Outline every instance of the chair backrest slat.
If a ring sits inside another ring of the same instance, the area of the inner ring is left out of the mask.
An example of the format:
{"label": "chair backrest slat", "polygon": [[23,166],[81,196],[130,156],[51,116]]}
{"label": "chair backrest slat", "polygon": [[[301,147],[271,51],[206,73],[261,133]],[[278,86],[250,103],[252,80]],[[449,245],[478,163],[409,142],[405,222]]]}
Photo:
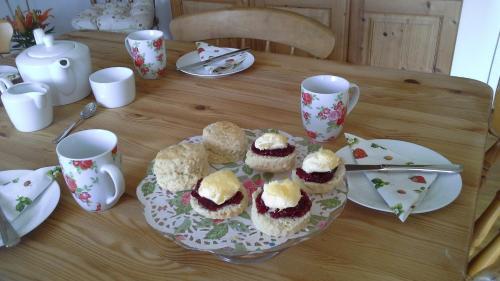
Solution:
{"label": "chair backrest slat", "polygon": [[269,8],[235,8],[225,10],[211,11],[194,14],[184,15],[173,19],[170,24],[170,30],[175,40],[188,41],[194,41],[223,38],[242,38],[264,40],[266,43],[265,51],[270,51],[270,42],[274,42],[287,45],[293,47],[291,53],[295,53],[295,48],[303,50],[316,57],[325,58],[329,56],[334,48],[335,40],[335,36],[329,28],[312,19],[306,17],[292,12]]}

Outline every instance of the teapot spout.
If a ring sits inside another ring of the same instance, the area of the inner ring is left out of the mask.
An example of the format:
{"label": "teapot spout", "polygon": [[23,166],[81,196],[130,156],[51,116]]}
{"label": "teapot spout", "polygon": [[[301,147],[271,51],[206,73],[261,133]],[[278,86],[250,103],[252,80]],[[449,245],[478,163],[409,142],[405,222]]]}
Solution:
{"label": "teapot spout", "polygon": [[71,95],[74,92],[76,85],[75,77],[72,69],[70,60],[67,58],[59,58],[50,65],[50,71],[53,83],[57,90],[63,94],[67,96]]}

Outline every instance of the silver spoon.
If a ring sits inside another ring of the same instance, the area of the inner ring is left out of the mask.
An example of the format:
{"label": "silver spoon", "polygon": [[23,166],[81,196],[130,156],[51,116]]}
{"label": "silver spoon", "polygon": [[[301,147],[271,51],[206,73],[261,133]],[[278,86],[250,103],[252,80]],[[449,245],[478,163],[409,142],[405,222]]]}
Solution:
{"label": "silver spoon", "polygon": [[82,121],[91,117],[94,116],[97,110],[97,105],[95,102],[91,102],[86,105],[80,113],[80,118],[69,126],[57,137],[53,140],[53,143],[57,144],[58,143],[71,132],[72,129],[79,125]]}

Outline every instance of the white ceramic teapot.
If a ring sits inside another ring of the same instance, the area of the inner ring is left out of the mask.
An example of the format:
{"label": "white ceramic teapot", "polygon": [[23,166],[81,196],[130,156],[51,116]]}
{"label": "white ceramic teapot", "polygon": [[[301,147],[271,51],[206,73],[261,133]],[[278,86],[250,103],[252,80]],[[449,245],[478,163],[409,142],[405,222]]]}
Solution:
{"label": "white ceramic teapot", "polygon": [[29,82],[39,82],[47,84],[51,89],[53,105],[62,105],[71,103],[82,99],[90,93],[90,87],[88,79],[91,72],[91,61],[89,48],[85,45],[74,41],[56,40],[50,35],[46,35],[42,29],[35,29],[34,34],[36,45],[25,50],[17,56],[16,63],[20,74],[24,81]]}

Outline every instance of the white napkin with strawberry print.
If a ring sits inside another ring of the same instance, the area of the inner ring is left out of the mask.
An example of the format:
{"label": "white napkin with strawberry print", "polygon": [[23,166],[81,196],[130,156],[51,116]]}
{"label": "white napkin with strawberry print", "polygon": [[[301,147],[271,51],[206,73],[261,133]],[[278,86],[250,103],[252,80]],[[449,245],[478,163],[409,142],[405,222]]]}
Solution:
{"label": "white napkin with strawberry print", "polygon": [[[215,74],[220,73],[227,70],[236,68],[238,66],[245,60],[246,56],[246,52],[243,52],[216,62],[212,63],[204,67],[210,73]],[[204,61],[214,57],[222,55],[230,52],[234,50],[225,48],[221,48],[208,44],[204,42],[196,42],[197,50],[201,61]]]}
{"label": "white napkin with strawberry print", "polygon": [[5,182],[0,182],[0,205],[6,217],[10,221],[12,221],[19,215],[47,188],[51,185],[61,171],[60,167],[56,166],[51,166],[38,169],[19,177],[13,178]]}
{"label": "white napkin with strawberry print", "polygon": [[[430,186],[437,177],[437,173],[399,172],[365,172],[365,174],[374,187],[388,205],[403,223],[412,211],[423,199]],[[344,133],[355,160],[357,164],[397,164],[402,165],[417,164],[408,158],[391,151],[389,147],[384,147],[375,143],[350,134]]]}

